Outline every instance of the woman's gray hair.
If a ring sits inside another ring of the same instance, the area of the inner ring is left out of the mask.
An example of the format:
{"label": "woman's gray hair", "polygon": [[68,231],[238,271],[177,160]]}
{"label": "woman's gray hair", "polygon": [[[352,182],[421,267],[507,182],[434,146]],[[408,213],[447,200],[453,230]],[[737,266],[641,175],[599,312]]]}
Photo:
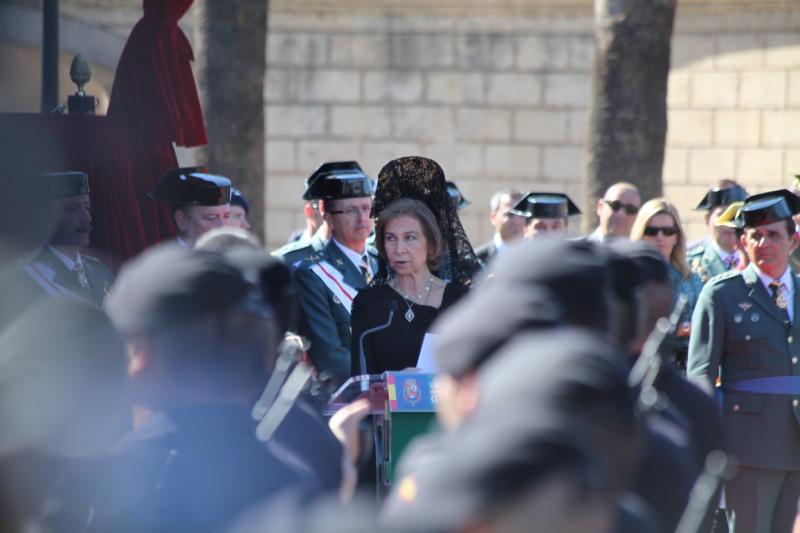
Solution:
{"label": "woman's gray hair", "polygon": [[433,272],[441,266],[444,252],[443,238],[436,219],[433,213],[423,202],[409,198],[402,198],[392,202],[381,211],[376,226],[376,246],[381,256],[388,262],[385,246],[385,229],[388,222],[402,216],[410,216],[419,222],[421,226],[428,245],[427,266]]}

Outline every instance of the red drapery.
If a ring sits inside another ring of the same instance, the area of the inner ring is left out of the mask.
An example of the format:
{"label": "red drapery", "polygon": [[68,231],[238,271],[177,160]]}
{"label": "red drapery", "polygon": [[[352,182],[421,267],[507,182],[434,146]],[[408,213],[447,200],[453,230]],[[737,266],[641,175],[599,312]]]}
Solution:
{"label": "red drapery", "polygon": [[116,270],[122,262],[154,243],[173,236],[175,232],[170,211],[166,206],[147,197],[151,182],[142,177],[159,177],[168,169],[177,166],[174,151],[167,143],[160,150],[148,142],[143,142],[138,133],[125,118],[65,115],[31,114],[0,114],[0,129],[7,132],[25,132],[20,138],[48,140],[36,149],[46,161],[47,170],[81,170],[89,173],[92,210],[91,254],[98,255]]}
{"label": "red drapery", "polygon": [[171,213],[166,204],[149,199],[147,194],[166,170],[178,166],[173,145],[194,146],[206,143],[205,127],[190,63],[193,58],[191,46],[177,24],[194,0],[143,0],[144,15],[132,31],[118,64],[107,117],[66,115],[0,114],[0,129],[14,146],[1,148],[14,151],[16,146],[45,159],[41,166],[50,170],[82,170],[89,174],[91,192],[93,225],[91,237],[92,249],[115,269],[123,262],[150,245],[176,235]]}
{"label": "red drapery", "polygon": [[194,0],[143,0],[144,15],[132,30],[121,56],[116,73],[108,112],[109,116],[126,115],[136,121],[137,128],[154,143],[167,142],[183,146],[195,146],[207,144],[207,139],[200,104],[190,64],[194,57],[189,41],[177,23],[190,7]]}

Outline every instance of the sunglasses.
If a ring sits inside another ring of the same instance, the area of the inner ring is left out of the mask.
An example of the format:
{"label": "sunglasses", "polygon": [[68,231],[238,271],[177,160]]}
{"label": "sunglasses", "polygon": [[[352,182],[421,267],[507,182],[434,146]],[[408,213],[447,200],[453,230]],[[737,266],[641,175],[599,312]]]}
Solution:
{"label": "sunglasses", "polygon": [[665,227],[647,226],[644,229],[644,235],[650,237],[654,237],[658,235],[658,233],[663,233],[664,236],[668,237],[675,236],[678,232],[678,228],[674,226]]}
{"label": "sunglasses", "polygon": [[618,200],[614,200],[610,201],[603,199],[603,202],[611,208],[615,212],[620,211],[618,210],[623,209],[627,215],[636,215],[640,208],[632,204],[627,204],[622,202]]}

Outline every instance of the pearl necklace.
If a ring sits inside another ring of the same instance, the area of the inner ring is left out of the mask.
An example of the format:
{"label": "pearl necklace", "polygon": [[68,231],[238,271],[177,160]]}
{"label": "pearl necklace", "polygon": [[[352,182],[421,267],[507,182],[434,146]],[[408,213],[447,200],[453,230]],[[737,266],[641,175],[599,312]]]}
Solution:
{"label": "pearl necklace", "polygon": [[431,276],[422,291],[416,295],[416,303],[413,298],[405,294],[400,287],[396,277],[390,284],[403,299],[407,305],[408,309],[404,315],[405,318],[409,323],[413,321],[415,315],[412,309],[414,303],[427,304],[430,292],[434,283],[435,278]]}

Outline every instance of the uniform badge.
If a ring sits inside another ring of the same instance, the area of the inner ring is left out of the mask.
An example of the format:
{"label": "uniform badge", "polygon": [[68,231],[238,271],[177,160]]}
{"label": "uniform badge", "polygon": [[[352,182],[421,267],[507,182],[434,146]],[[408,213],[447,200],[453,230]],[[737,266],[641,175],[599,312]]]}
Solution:
{"label": "uniform badge", "polygon": [[734,322],[738,324],[742,322],[743,318],[743,315],[740,313],[738,313],[733,316],[733,318]]}
{"label": "uniform badge", "polygon": [[338,266],[344,266],[344,264],[342,260],[340,259],[336,259],[335,261]]}
{"label": "uniform badge", "polygon": [[750,318],[752,322],[757,322],[760,320],[760,316],[758,312],[753,312],[752,314],[751,312]]}
{"label": "uniform badge", "polygon": [[341,304],[341,302],[337,296],[335,295],[333,295],[333,302],[338,305],[339,304]]}
{"label": "uniform badge", "polygon": [[747,302],[744,302],[737,305],[743,311],[747,312],[746,311],[753,305]]}
{"label": "uniform badge", "polygon": [[700,262],[699,258],[695,258],[692,263],[692,267],[695,269],[699,268],[700,266]]}

